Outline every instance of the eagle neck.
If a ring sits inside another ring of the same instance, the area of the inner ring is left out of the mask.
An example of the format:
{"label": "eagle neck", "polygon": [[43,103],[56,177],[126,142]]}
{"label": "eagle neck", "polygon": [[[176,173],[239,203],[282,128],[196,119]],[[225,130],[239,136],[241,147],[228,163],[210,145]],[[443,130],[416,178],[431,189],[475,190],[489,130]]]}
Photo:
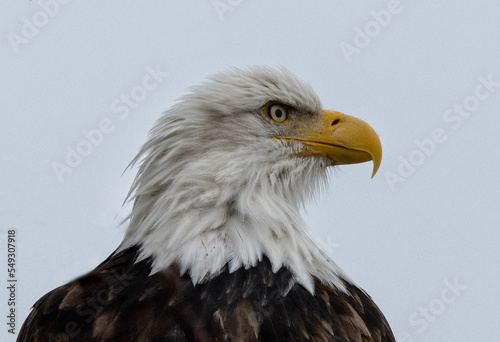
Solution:
{"label": "eagle neck", "polygon": [[152,273],[158,272],[176,263],[182,274],[188,273],[194,284],[206,282],[227,268],[231,273],[240,268],[252,268],[265,257],[270,260],[274,273],[283,267],[288,268],[294,276],[295,281],[314,294],[314,278],[343,290],[347,276],[331,259],[314,244],[300,215],[300,208],[305,197],[314,191],[310,185],[312,179],[324,179],[324,164],[297,159],[292,162],[288,161],[270,170],[255,167],[246,172],[254,176],[244,179],[232,178],[228,175],[242,173],[225,170],[224,177],[210,177],[210,172],[195,178],[184,179],[189,173],[189,167],[184,168],[184,173],[166,184],[144,192],[142,184],[138,185],[129,229],[120,250],[135,245],[141,246],[141,259],[152,257]]}

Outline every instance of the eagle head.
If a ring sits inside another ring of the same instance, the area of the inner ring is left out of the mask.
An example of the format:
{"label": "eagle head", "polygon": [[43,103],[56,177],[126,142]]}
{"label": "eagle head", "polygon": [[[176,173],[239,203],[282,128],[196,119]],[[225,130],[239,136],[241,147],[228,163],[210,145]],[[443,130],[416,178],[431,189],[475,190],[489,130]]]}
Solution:
{"label": "eagle head", "polygon": [[327,178],[325,169],[337,165],[374,161],[373,175],[377,172],[382,156],[381,144],[375,131],[363,121],[336,111],[325,110],[311,86],[284,68],[277,70],[265,67],[253,67],[245,70],[235,69],[212,76],[206,82],[194,87],[171,108],[161,116],[150,133],[148,140],[132,163],[140,163],[139,170],[129,195],[134,204],[126,237],[122,246],[140,245],[143,257],[153,257],[153,270],[157,271],[176,263],[183,273],[188,272],[195,283],[202,282],[219,273],[226,267],[231,271],[241,267],[250,267],[266,256],[276,270],[284,266],[291,270],[297,281],[313,292],[312,276],[340,287],[343,273],[309,238],[299,212],[300,207]]}

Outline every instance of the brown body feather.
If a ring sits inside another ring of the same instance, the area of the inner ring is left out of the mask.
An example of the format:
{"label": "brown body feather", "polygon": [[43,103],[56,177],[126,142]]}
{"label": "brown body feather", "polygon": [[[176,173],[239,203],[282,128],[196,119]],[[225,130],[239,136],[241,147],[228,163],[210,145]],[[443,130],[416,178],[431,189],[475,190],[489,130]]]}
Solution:
{"label": "brown body feather", "polygon": [[24,324],[17,341],[21,342],[62,341],[246,341],[354,341],[358,342],[379,341],[387,342],[395,341],[388,324],[381,312],[368,295],[353,285],[346,283],[347,293],[325,285],[316,280],[314,296],[293,281],[291,274],[285,267],[273,274],[269,260],[265,259],[254,267],[230,273],[226,270],[205,283],[194,286],[187,275],[182,276],[174,265],[151,276],[151,259],[135,262],[139,249],[134,247],[111,256],[94,270],[88,274],[48,293],[37,302]]}

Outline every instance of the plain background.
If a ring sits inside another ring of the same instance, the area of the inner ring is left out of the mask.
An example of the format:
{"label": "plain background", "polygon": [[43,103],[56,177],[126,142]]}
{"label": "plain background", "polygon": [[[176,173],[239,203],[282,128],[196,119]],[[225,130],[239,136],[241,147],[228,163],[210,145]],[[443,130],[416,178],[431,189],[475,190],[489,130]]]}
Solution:
{"label": "plain background", "polygon": [[[500,111],[500,3],[495,0],[473,1],[300,1],[243,1],[239,0],[201,1],[68,1],[55,7],[52,0],[6,2],[0,3],[0,289],[0,340],[12,342],[16,338],[7,332],[7,229],[17,229],[17,332],[33,303],[46,292],[92,269],[119,245],[126,225],[119,225],[130,209],[121,206],[137,170],[123,172],[140,147],[157,117],[191,86],[214,72],[252,65],[285,66],[313,85],[327,109],[335,109],[368,121],[379,133],[385,153],[378,175],[372,180],[370,163],[332,169],[330,188],[305,208],[304,214],[313,237],[346,272],[374,298],[389,320],[399,341],[500,341],[500,250],[500,181]],[[85,133],[98,128],[103,119],[114,127],[74,168],[59,179],[53,169],[54,162],[64,164],[69,149],[85,146]],[[140,88],[149,68],[169,72],[155,88],[142,93]],[[124,94],[137,98],[126,117],[115,109]],[[488,91],[481,85],[480,77],[498,82]],[[351,56],[342,51],[347,45],[357,49]],[[25,27],[36,24],[40,27],[30,31]],[[466,107],[460,117],[457,105]],[[429,143],[434,134],[439,142]]]}

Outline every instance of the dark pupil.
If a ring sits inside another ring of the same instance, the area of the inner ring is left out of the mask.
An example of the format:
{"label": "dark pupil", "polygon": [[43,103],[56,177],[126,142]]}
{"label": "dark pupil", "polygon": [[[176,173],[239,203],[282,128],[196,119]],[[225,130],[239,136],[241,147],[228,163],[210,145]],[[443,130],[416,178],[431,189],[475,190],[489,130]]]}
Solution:
{"label": "dark pupil", "polygon": [[281,118],[283,115],[282,111],[279,109],[278,108],[275,112],[275,116],[278,118]]}

